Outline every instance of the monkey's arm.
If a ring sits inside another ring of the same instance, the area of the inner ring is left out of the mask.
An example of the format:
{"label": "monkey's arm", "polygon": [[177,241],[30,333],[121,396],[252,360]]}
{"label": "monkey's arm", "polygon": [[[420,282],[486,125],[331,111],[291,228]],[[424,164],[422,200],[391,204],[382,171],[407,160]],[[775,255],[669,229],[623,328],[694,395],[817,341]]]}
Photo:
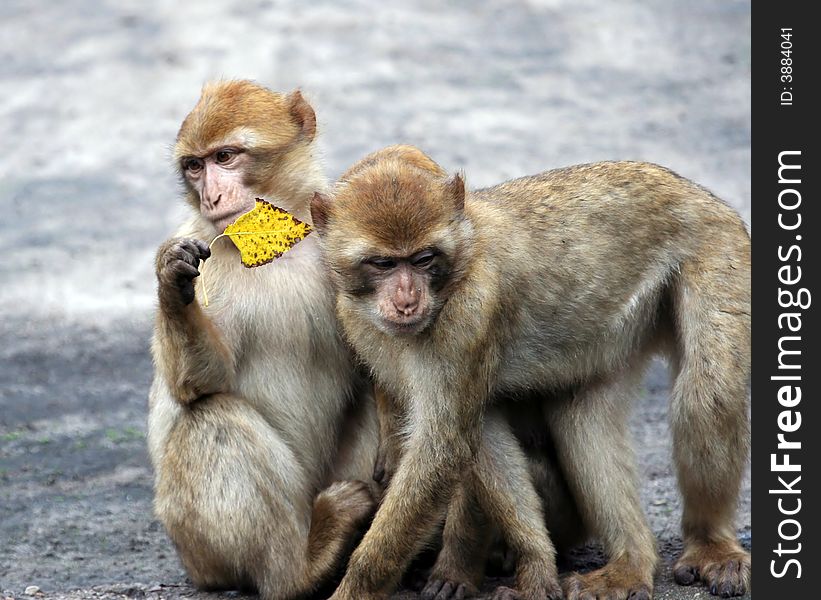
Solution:
{"label": "monkey's arm", "polygon": [[411,431],[400,463],[370,529],[352,556],[345,576],[333,598],[337,600],[382,598],[393,589],[410,561],[428,540],[444,512],[454,490],[476,453],[481,435],[482,414],[488,388],[482,377],[476,375],[469,381],[445,382],[447,378],[434,375],[418,396],[413,398],[410,408]]}
{"label": "monkey's arm", "polygon": [[235,369],[235,357],[220,332],[205,314],[194,296],[193,279],[199,275],[198,264],[210,256],[207,245],[200,240],[175,238],[164,243],[158,251],[156,264],[158,281],[159,309],[157,317],[154,350],[157,367],[162,373],[175,399],[184,404],[188,404],[203,395],[229,391],[233,382]]}

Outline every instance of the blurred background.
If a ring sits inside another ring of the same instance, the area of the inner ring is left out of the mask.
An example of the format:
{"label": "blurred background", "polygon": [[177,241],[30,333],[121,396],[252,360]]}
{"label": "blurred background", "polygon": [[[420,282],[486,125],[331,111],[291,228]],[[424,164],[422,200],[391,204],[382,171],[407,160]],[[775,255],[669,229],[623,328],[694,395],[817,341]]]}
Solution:
{"label": "blurred background", "polygon": [[[186,213],[169,155],[179,124],[197,100],[203,82],[215,78],[250,78],[281,92],[299,87],[315,108],[328,175],[333,178],[369,151],[397,142],[417,144],[449,170],[464,169],[469,186],[478,187],[564,165],[607,159],[631,159],[658,162],[709,188],[750,220],[750,2],[742,0],[601,0],[367,1],[202,0],[194,2],[67,0],[59,3],[4,0],[0,7],[0,243],[0,591],[18,595],[31,584],[50,594],[128,594],[191,593],[172,547],[151,514],[151,472],[145,449],[146,396],[152,370],[148,347],[155,296],[153,253]],[[651,371],[633,421],[642,468],[643,498],[666,561],[677,553],[680,508],[669,459],[665,370],[657,364]],[[657,597],[694,598],[702,592],[674,588],[668,568],[659,575]],[[739,517],[739,535],[750,546],[749,491],[746,487]]]}

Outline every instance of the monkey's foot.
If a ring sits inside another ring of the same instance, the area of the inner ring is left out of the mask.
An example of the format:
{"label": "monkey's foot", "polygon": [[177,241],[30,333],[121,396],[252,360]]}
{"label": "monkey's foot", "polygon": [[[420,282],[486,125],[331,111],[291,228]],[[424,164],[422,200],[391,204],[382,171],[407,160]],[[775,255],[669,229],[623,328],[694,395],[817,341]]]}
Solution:
{"label": "monkey's foot", "polygon": [[[315,513],[323,507],[323,503],[327,503],[329,513],[350,523],[352,527],[357,528],[365,526],[376,509],[376,503],[371,490],[366,483],[356,480],[335,482],[318,494],[314,507]],[[314,519],[318,518],[315,514]]]}
{"label": "monkey's foot", "polygon": [[385,595],[375,595],[358,592],[354,594],[343,592],[338,589],[328,600],[384,600]]}
{"label": "monkey's foot", "polygon": [[478,591],[477,587],[471,583],[466,581],[461,581],[457,578],[451,579],[439,579],[432,576],[428,581],[421,593],[422,600],[461,600],[474,596]]}
{"label": "monkey's foot", "polygon": [[545,559],[546,553],[542,553],[538,558],[526,558],[530,555],[525,553],[523,559],[520,555],[515,574],[516,590],[500,587],[494,593],[493,600],[510,600],[514,598],[524,600],[559,600],[563,597],[556,564],[550,547],[550,560]]}
{"label": "monkey's foot", "polygon": [[644,577],[636,568],[619,561],[612,561],[604,567],[586,574],[571,573],[564,579],[563,584],[566,600],[652,600],[652,573]]}
{"label": "monkey's foot", "polygon": [[518,590],[504,586],[497,587],[490,599],[493,600],[561,600],[562,596],[561,588],[557,584],[555,588],[551,586],[551,590],[541,590],[534,592],[527,592]]}
{"label": "monkey's foot", "polygon": [[502,586],[498,586],[492,596],[492,600],[560,600],[564,597],[554,568],[547,567],[537,572],[531,569],[522,570],[520,563],[516,578],[517,589]]}
{"label": "monkey's foot", "polygon": [[673,571],[675,582],[681,585],[691,585],[700,581],[707,586],[711,594],[725,598],[742,595],[750,588],[751,572],[751,556],[739,546],[736,540],[709,544],[693,543],[689,544],[681,558],[677,561]]}
{"label": "monkey's foot", "polygon": [[440,554],[428,578],[427,583],[421,593],[421,599],[426,600],[459,600],[477,595],[483,576],[481,572],[473,572],[463,561],[455,560],[445,546]]}

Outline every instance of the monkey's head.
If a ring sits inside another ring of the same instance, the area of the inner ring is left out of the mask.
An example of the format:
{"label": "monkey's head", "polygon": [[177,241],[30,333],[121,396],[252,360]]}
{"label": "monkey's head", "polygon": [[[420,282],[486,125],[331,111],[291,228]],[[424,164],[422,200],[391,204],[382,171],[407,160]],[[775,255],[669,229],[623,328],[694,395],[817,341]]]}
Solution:
{"label": "monkey's head", "polygon": [[453,288],[460,280],[467,266],[472,236],[471,224],[464,214],[465,189],[462,177],[455,174],[450,180],[438,173],[392,155],[380,160],[368,159],[348,172],[352,174],[339,182],[332,198],[317,192],[311,204],[312,218],[321,238],[325,257],[340,293],[338,306],[341,312],[365,321],[385,333],[393,335],[422,333],[434,322]]}
{"label": "monkey's head", "polygon": [[[315,112],[298,90],[286,95],[273,92],[252,82],[241,80],[216,82],[205,85],[198,103],[183,122],[177,136],[174,155],[190,203],[220,233],[240,215],[254,208],[256,196],[266,197],[288,211],[307,213],[309,197],[303,190],[306,172],[313,174],[313,160],[308,149],[315,137],[316,127]],[[289,206],[289,201],[299,197],[301,192],[303,207]]]}

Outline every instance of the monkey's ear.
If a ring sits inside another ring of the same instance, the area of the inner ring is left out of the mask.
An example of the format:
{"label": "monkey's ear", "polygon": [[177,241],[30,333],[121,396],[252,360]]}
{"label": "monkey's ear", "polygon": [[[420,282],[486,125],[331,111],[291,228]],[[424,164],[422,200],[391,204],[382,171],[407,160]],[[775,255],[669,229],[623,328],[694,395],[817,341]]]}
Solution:
{"label": "monkey's ear", "polygon": [[311,202],[310,208],[313,226],[321,235],[324,234],[327,225],[331,202],[330,198],[326,195],[318,191],[315,192]]}
{"label": "monkey's ear", "polygon": [[445,183],[445,192],[447,197],[451,198],[455,209],[459,211],[463,210],[465,199],[465,186],[463,177],[461,173],[456,173]]}
{"label": "monkey's ear", "polygon": [[314,139],[316,131],[316,118],[314,110],[311,106],[304,98],[299,90],[295,90],[286,97],[289,107],[289,111],[294,121],[300,128],[301,135],[308,143]]}

